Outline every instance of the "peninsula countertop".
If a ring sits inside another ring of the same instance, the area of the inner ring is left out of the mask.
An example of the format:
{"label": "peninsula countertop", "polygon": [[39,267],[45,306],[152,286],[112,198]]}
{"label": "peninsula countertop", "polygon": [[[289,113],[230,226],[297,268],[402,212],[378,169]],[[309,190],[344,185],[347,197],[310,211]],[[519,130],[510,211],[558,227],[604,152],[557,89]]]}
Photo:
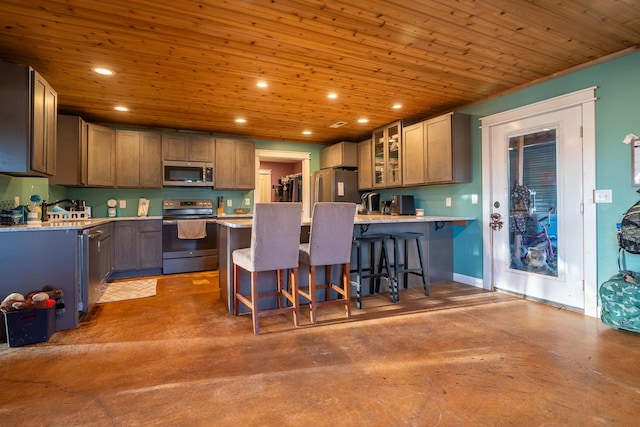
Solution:
{"label": "peninsula countertop", "polygon": [[[439,216],[426,216],[404,215],[355,215],[354,224],[370,224],[377,223],[382,224],[436,222],[444,222],[459,223],[464,226],[468,221],[473,221],[477,219],[473,217]],[[220,225],[232,228],[250,228],[252,225],[252,218],[241,218],[243,219],[233,218],[225,219],[219,217],[217,221]],[[311,224],[311,218],[302,218],[301,225],[303,226]]]}

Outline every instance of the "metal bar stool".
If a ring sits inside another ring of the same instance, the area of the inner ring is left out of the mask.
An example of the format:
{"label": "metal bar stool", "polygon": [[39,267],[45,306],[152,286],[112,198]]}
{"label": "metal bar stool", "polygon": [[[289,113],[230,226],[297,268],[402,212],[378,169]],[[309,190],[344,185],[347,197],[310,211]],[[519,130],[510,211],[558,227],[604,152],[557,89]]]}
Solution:
{"label": "metal bar stool", "polygon": [[[425,295],[429,297],[428,277],[424,267],[424,261],[421,242],[424,234],[419,232],[400,232],[400,233],[391,233],[389,238],[393,240],[394,253],[393,264],[395,287],[398,288],[398,283],[401,274],[403,279],[403,286],[406,290],[408,283],[408,278],[409,274],[413,274],[422,278]],[[413,239],[416,243],[419,263],[419,267],[409,267],[409,247],[408,242]],[[403,249],[402,257],[400,257],[399,244],[402,243]],[[396,301],[399,301],[399,293],[396,297]]]}
{"label": "metal bar stool", "polygon": [[[389,234],[373,234],[367,235],[356,236],[353,240],[356,246],[356,262],[357,268],[350,271],[357,274],[355,284],[356,288],[357,308],[362,309],[362,281],[368,278],[370,286],[370,294],[379,291],[380,279],[385,278],[388,280],[391,294],[391,299],[394,303],[398,301],[398,292],[397,281],[393,280],[391,273],[388,253],[386,247],[386,242],[389,238]],[[368,266],[363,266],[362,251],[362,245],[369,244],[369,259]],[[377,264],[375,254],[377,243],[381,245],[379,260]]]}

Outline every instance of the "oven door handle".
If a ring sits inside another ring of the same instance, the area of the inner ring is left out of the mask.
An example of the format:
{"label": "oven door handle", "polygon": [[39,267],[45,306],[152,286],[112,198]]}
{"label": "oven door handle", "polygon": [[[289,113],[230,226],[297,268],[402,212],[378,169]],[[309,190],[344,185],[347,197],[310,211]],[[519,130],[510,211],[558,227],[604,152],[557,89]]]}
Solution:
{"label": "oven door handle", "polygon": [[[188,220],[163,220],[163,225],[169,225],[176,224],[180,221],[189,221],[194,219],[190,219]],[[217,220],[215,219],[206,219],[205,221],[208,223],[217,223]]]}

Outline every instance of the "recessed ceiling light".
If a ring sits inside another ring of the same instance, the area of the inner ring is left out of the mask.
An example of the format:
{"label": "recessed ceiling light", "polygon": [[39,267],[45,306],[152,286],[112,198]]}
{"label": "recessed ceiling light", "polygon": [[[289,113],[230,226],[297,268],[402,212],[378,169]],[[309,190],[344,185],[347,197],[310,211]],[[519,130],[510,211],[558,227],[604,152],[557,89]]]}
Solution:
{"label": "recessed ceiling light", "polygon": [[114,108],[118,111],[125,112],[130,110],[126,107],[122,106],[117,106]]}
{"label": "recessed ceiling light", "polygon": [[97,73],[103,75],[113,75],[114,73],[114,72],[108,69],[104,68],[96,68],[92,69]]}
{"label": "recessed ceiling light", "polygon": [[268,87],[268,83],[264,81],[258,81],[256,85],[261,88],[265,88]]}
{"label": "recessed ceiling light", "polygon": [[366,118],[360,118],[359,120],[358,118],[358,123],[367,123],[370,121]]}
{"label": "recessed ceiling light", "polygon": [[400,104],[395,104],[391,107],[394,109],[398,109],[402,108],[402,105]]}
{"label": "recessed ceiling light", "polygon": [[246,123],[247,120],[243,118],[238,118],[234,121],[237,123]]}
{"label": "recessed ceiling light", "polygon": [[312,131],[308,130],[306,130],[302,132],[302,134],[307,135],[311,135],[312,133]]}
{"label": "recessed ceiling light", "polygon": [[335,93],[329,93],[328,96],[329,99],[335,99],[339,96]]}

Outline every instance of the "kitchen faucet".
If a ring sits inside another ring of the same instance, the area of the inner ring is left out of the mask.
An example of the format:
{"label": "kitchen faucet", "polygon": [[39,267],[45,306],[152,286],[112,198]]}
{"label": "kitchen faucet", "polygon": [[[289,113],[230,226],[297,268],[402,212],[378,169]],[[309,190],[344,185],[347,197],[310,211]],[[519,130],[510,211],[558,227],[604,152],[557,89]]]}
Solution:
{"label": "kitchen faucet", "polygon": [[41,207],[42,212],[41,215],[41,221],[44,222],[49,220],[49,216],[48,215],[47,210],[49,207],[57,205],[58,203],[67,202],[68,202],[76,206],[76,200],[70,199],[62,199],[52,203],[46,203],[46,200],[42,200]]}

